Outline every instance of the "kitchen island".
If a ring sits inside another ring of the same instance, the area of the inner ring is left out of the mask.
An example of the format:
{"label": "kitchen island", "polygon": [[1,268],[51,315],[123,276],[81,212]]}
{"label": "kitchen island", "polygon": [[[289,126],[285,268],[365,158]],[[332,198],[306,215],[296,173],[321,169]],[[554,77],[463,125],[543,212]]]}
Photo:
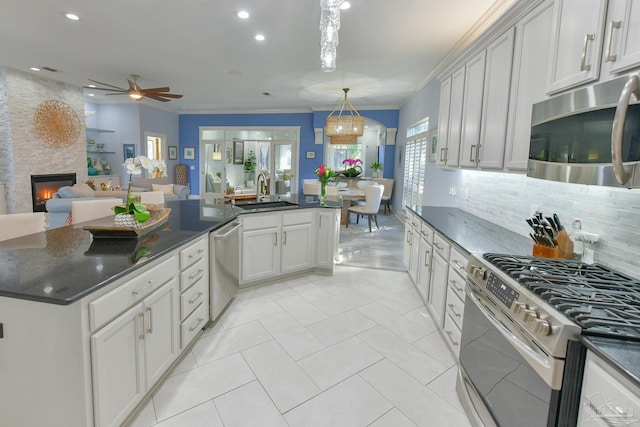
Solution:
{"label": "kitchen island", "polygon": [[[62,426],[67,427],[119,425],[152,390],[194,340],[209,318],[209,233],[238,218],[260,212],[260,208],[245,210],[219,200],[186,200],[166,203],[165,207],[172,209],[168,222],[150,233],[137,239],[96,239],[80,225],[72,225],[0,243],[0,379],[0,426]],[[286,200],[298,206],[289,206],[287,210],[336,210],[342,203],[330,202],[321,207],[317,199],[294,195]]]}

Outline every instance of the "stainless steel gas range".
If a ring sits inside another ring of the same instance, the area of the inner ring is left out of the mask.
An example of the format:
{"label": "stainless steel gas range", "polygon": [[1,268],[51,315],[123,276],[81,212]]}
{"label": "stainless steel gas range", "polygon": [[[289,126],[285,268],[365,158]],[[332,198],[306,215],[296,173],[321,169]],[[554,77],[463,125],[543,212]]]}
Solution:
{"label": "stainless steel gas range", "polygon": [[460,354],[460,367],[457,392],[476,425],[518,427],[561,426],[572,427],[576,425],[582,376],[584,367],[585,348],[577,341],[580,335],[596,335],[621,339],[640,340],[640,282],[600,265],[589,265],[577,261],[496,254],[472,255],[467,266],[467,287]]}

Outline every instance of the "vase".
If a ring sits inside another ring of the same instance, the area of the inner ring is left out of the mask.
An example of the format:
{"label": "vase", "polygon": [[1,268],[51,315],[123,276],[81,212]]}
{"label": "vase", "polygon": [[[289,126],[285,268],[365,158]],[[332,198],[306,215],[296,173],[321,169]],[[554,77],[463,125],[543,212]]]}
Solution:
{"label": "vase", "polygon": [[325,182],[321,182],[320,190],[320,194],[319,199],[320,197],[320,203],[323,204],[326,202],[327,188],[327,183]]}
{"label": "vase", "polygon": [[126,214],[122,213],[120,214],[116,214],[114,218],[114,226],[123,227],[128,227],[141,228],[142,224],[136,219],[134,214]]}

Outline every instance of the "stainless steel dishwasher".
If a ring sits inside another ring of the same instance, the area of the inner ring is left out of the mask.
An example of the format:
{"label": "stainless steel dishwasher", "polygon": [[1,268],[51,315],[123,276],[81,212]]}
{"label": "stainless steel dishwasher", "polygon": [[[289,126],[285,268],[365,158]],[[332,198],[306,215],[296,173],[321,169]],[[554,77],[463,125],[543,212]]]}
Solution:
{"label": "stainless steel dishwasher", "polygon": [[210,264],[211,268],[210,283],[210,299],[211,319],[215,320],[238,291],[239,281],[239,244],[241,223],[234,221],[211,233],[210,244]]}

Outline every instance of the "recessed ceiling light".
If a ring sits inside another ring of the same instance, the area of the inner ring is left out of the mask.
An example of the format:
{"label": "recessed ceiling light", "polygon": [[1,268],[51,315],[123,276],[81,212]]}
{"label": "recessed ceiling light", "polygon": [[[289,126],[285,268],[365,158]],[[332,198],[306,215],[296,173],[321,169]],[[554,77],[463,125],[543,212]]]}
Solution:
{"label": "recessed ceiling light", "polygon": [[89,97],[93,97],[96,95],[92,93],[89,93],[88,95]]}
{"label": "recessed ceiling light", "polygon": [[97,86],[93,84],[88,84],[90,85],[86,85],[91,88],[95,88]]}
{"label": "recessed ceiling light", "polygon": [[40,71],[42,70],[38,67],[30,67],[30,70],[35,71]]}
{"label": "recessed ceiling light", "polygon": [[78,21],[80,19],[79,16],[73,13],[66,13],[65,16],[70,20],[74,21]]}
{"label": "recessed ceiling light", "polygon": [[262,34],[256,34],[255,36],[255,40],[259,41],[263,41],[265,40],[265,36]]}
{"label": "recessed ceiling light", "polygon": [[345,10],[350,8],[351,6],[350,2],[346,1],[345,1],[341,4],[340,8],[341,10]]}
{"label": "recessed ceiling light", "polygon": [[237,13],[237,17],[241,19],[248,19],[250,15],[249,14],[247,11],[243,10],[242,10]]}

